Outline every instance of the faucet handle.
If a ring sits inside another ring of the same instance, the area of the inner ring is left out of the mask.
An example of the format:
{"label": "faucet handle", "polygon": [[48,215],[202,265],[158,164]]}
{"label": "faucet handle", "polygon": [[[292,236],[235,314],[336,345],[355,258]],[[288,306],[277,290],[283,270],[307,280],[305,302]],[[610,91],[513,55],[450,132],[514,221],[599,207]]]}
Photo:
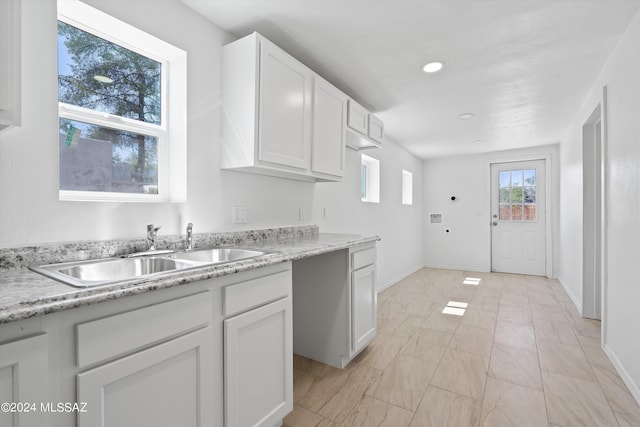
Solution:
{"label": "faucet handle", "polygon": [[188,222],[187,227],[187,232],[185,244],[185,250],[189,251],[193,249],[193,239],[192,234],[193,224]]}

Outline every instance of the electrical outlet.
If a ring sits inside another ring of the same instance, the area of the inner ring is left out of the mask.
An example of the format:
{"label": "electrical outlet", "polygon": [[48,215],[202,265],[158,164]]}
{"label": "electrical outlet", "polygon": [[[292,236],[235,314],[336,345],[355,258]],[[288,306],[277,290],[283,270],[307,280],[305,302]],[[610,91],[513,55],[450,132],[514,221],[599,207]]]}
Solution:
{"label": "electrical outlet", "polygon": [[243,206],[236,206],[232,207],[232,223],[235,224],[243,224],[247,222],[248,216],[248,211],[247,207]]}
{"label": "electrical outlet", "polygon": [[323,209],[323,218],[324,220],[328,220],[328,214],[327,209],[325,206]]}
{"label": "electrical outlet", "polygon": [[300,221],[304,221],[305,219],[305,214],[304,209],[303,207],[299,207],[299,219]]}

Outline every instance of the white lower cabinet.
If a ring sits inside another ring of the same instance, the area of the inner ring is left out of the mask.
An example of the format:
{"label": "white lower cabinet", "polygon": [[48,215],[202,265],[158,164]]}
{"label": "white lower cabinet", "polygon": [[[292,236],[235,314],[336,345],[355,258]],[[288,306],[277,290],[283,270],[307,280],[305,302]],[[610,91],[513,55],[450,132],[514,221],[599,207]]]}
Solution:
{"label": "white lower cabinet", "polygon": [[48,353],[48,343],[46,334],[39,334],[34,336],[8,342],[0,343],[0,401],[3,405],[0,415],[0,427],[41,427],[48,426],[47,414],[42,411],[41,404],[47,403]]}
{"label": "white lower cabinet", "polygon": [[366,347],[376,334],[376,319],[377,301],[375,273],[376,252],[375,243],[367,243],[347,250],[337,251],[298,260],[293,263],[293,274],[294,290],[293,294],[294,316],[294,353],[342,369],[361,351]]}
{"label": "white lower cabinet", "polygon": [[377,297],[375,279],[375,265],[370,265],[351,273],[351,355],[355,355],[367,345],[375,335],[376,331],[376,303]]}
{"label": "white lower cabinet", "polygon": [[230,318],[224,321],[225,345],[225,426],[230,427],[239,427],[260,426],[271,427],[282,424],[282,419],[293,409],[292,320],[292,307],[291,296]]}
{"label": "white lower cabinet", "polygon": [[86,403],[87,411],[78,413],[78,427],[134,427],[144,425],[157,427],[164,426],[204,427],[213,425],[213,375],[213,348],[211,319],[213,311],[211,293],[206,291],[78,324],[76,328],[77,344],[77,362],[82,371],[77,376],[77,401]]}
{"label": "white lower cabinet", "polygon": [[137,427],[141,426],[168,427],[201,427],[214,425],[209,411],[211,398],[211,384],[204,380],[210,376],[213,347],[211,337],[211,328],[207,327],[85,372],[77,376],[77,391],[78,401],[86,403],[87,411],[78,413],[78,427]]}

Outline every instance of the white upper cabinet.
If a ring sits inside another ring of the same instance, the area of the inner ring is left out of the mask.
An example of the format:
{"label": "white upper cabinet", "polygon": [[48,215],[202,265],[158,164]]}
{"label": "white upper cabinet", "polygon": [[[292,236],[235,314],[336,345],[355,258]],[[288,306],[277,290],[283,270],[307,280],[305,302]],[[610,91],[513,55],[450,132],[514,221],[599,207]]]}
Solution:
{"label": "white upper cabinet", "polygon": [[20,97],[21,93],[20,64],[21,41],[20,40],[20,0],[2,0],[0,3],[0,130],[10,126],[15,126],[20,124],[21,108]]}
{"label": "white upper cabinet", "polygon": [[340,180],[343,174],[344,154],[344,125],[346,114],[346,96],[323,80],[303,64],[259,34],[254,33],[223,47],[222,68],[223,143],[222,168],[310,181]]}
{"label": "white upper cabinet", "polygon": [[259,116],[258,149],[258,160],[260,161],[307,171],[309,167],[310,128],[311,122],[312,71],[267,40],[260,40],[259,102],[258,111]]}
{"label": "white upper cabinet", "polygon": [[384,138],[384,124],[379,118],[370,113],[362,106],[351,99],[348,100],[348,114],[347,123],[349,131],[346,140],[346,145],[356,150],[372,148],[380,148]]}
{"label": "white upper cabinet", "polygon": [[352,100],[349,100],[348,103],[349,107],[348,112],[348,124],[349,128],[367,137],[368,129],[368,111],[363,107],[359,104]]}
{"label": "white upper cabinet", "polygon": [[316,75],[314,82],[313,132],[312,137],[312,172],[316,174],[323,174],[338,177],[344,176],[345,152],[345,126],[347,111],[347,96],[325,80]]}
{"label": "white upper cabinet", "polygon": [[377,117],[372,114],[369,114],[368,121],[368,137],[372,140],[381,144],[383,143],[384,135],[384,123]]}

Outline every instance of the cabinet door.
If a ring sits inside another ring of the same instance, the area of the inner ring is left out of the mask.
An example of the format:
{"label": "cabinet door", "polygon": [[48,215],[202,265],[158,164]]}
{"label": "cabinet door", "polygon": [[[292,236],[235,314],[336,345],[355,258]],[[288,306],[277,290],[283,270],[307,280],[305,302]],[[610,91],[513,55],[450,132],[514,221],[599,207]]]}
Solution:
{"label": "cabinet door", "polygon": [[315,77],[314,90],[313,129],[312,144],[312,171],[340,177],[344,176],[345,130],[347,96],[322,78]]}
{"label": "cabinet door", "polygon": [[276,425],[293,409],[292,320],[292,303],[291,296],[231,318],[224,321],[225,340],[225,427],[271,426]]}
{"label": "cabinet door", "polygon": [[311,106],[312,74],[311,70],[283,51],[268,41],[262,39],[260,57],[259,124],[259,135],[258,160],[305,170],[309,169],[309,156],[311,132]]}
{"label": "cabinet door", "polygon": [[211,327],[207,327],[164,343],[77,375],[77,390],[78,402],[87,402],[87,411],[78,415],[78,427],[137,427],[141,426],[168,427],[207,427],[213,425],[212,401],[213,397],[213,348]]}
{"label": "cabinet door", "polygon": [[350,99],[348,102],[348,119],[347,123],[350,128],[362,134],[363,135],[367,136],[368,132],[368,116],[369,114],[367,110],[359,104],[354,101]]}
{"label": "cabinet door", "polygon": [[377,297],[375,283],[375,264],[370,266],[357,270],[352,273],[351,290],[351,348],[353,354],[361,350],[375,336],[376,328],[376,305]]}
{"label": "cabinet door", "polygon": [[380,119],[373,115],[369,113],[369,119],[368,134],[369,138],[374,141],[382,144],[384,139],[384,123]]}
{"label": "cabinet door", "polygon": [[[36,336],[6,343],[0,345],[0,403],[24,404],[29,403],[28,407],[18,411],[19,408],[9,408],[9,412],[0,411],[0,426],[7,427],[40,427],[50,425],[46,417],[51,414],[42,411],[41,404],[48,402],[47,394],[48,386],[48,348],[47,337],[44,333]],[[15,413],[11,409],[16,409]]]}

